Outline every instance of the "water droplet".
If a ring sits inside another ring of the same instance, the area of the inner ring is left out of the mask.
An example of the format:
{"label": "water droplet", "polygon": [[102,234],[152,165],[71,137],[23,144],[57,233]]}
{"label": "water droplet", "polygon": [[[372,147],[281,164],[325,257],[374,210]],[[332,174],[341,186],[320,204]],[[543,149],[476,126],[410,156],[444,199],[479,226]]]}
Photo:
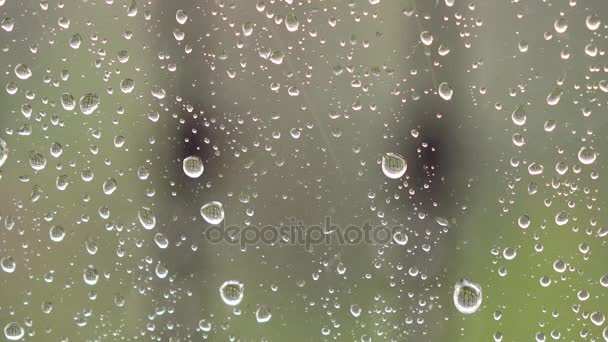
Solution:
{"label": "water droplet", "polygon": [[596,159],[596,155],[595,151],[591,148],[587,147],[583,147],[579,150],[578,154],[578,158],[581,163],[587,165],[594,163]]}
{"label": "water droplet", "polygon": [[235,306],[239,304],[242,300],[244,295],[244,288],[243,284],[238,281],[232,280],[227,280],[220,286],[219,290],[222,301],[227,305],[231,306]]}
{"label": "water droplet", "polygon": [[597,46],[591,43],[589,44],[587,44],[584,49],[585,52],[588,56],[593,57],[597,56],[598,52],[598,50]]}
{"label": "water droplet", "polygon": [[62,106],[65,110],[70,111],[74,110],[76,103],[74,98],[71,94],[67,93],[63,93],[61,97],[61,102]]}
{"label": "water droplet", "polygon": [[103,189],[104,194],[109,195],[113,193],[116,190],[117,186],[116,180],[113,178],[109,178],[105,180],[102,186],[102,191]]}
{"label": "water droplet", "polygon": [[168,274],[168,270],[164,264],[160,263],[158,263],[155,268],[155,273],[159,279],[164,279]]}
{"label": "water droplet", "polygon": [[513,122],[514,123],[519,126],[525,125],[527,116],[525,111],[523,105],[519,105],[513,112],[511,117]]}
{"label": "water droplet", "polygon": [[297,139],[299,138],[301,134],[300,130],[296,128],[292,128],[290,131],[290,135],[295,139]]}
{"label": "water droplet", "polygon": [[551,132],[555,129],[556,125],[556,121],[552,120],[547,120],[544,125],[544,130],[547,132]]}
{"label": "water droplet", "polygon": [[561,259],[557,259],[553,264],[553,268],[556,272],[561,273],[565,272],[566,268],[566,263]]}
{"label": "water droplet", "polygon": [[1,139],[0,140],[0,167],[2,167],[5,163],[8,157],[9,150],[7,145],[5,141]]}
{"label": "water droplet", "polygon": [[438,88],[438,92],[442,99],[446,100],[447,101],[451,100],[453,94],[453,90],[452,89],[447,82],[441,82]]}
{"label": "water droplet", "polygon": [[359,317],[361,313],[361,308],[359,304],[352,304],[350,307],[350,311],[353,317]]}
{"label": "water droplet", "polygon": [[0,266],[4,272],[8,273],[12,273],[15,271],[16,267],[16,263],[13,257],[7,255],[1,258],[0,261]]}
{"label": "water droplet", "polygon": [[201,319],[198,324],[200,330],[204,332],[209,332],[211,329],[211,324],[208,320],[204,319]]}
{"label": "water droplet", "polygon": [[154,228],[156,224],[156,218],[152,209],[147,207],[141,207],[138,211],[138,218],[141,224],[145,229],[150,230]]}
{"label": "water droplet", "polygon": [[406,245],[408,241],[408,235],[404,232],[400,230],[398,230],[393,233],[393,241],[399,245]]}
{"label": "water droplet", "polygon": [[204,218],[206,222],[212,225],[216,225],[222,222],[224,218],[224,212],[223,207],[221,203],[216,201],[212,201],[202,206],[200,210],[200,215]]}
{"label": "water droplet", "polygon": [[555,223],[560,226],[562,226],[568,223],[569,219],[569,215],[568,212],[564,211],[560,211],[562,212],[557,213],[555,217]]}
{"label": "water droplet", "polygon": [[123,93],[131,93],[133,90],[135,85],[134,80],[130,79],[131,78],[127,78],[123,80],[122,80],[120,84],[120,88]]}
{"label": "water droplet", "polygon": [[568,26],[567,20],[563,17],[561,17],[555,21],[554,24],[555,31],[559,33],[563,33],[567,30]]}
{"label": "water droplet", "polygon": [[561,96],[563,92],[560,88],[556,87],[548,96],[546,100],[548,105],[554,106],[555,105],[559,103]]}
{"label": "water droplet", "polygon": [[286,18],[285,21],[285,25],[288,31],[291,32],[297,31],[299,27],[299,22],[297,18],[293,13],[289,13]]}
{"label": "water droplet", "polygon": [[386,153],[382,158],[382,171],[388,178],[395,179],[401,178],[405,173],[407,169],[407,164],[404,158],[399,155],[395,153]]}
{"label": "water droplet", "polygon": [[159,232],[155,234],[154,240],[158,247],[162,249],[164,249],[168,247],[169,243],[167,237],[163,234]]}
{"label": "water droplet", "polygon": [[137,15],[138,11],[137,4],[136,0],[131,0],[130,4],[127,10],[127,14],[129,17],[133,17]]}
{"label": "water droplet", "polygon": [[18,64],[15,68],[14,70],[15,74],[19,79],[26,80],[32,76],[32,73],[30,69],[27,65],[23,64]]}
{"label": "water droplet", "polygon": [[92,114],[98,107],[100,103],[99,97],[96,94],[92,93],[88,93],[81,97],[79,102],[80,106],[80,109],[83,114],[88,115]]}
{"label": "water droplet", "polygon": [[253,25],[251,22],[247,22],[242,25],[243,36],[249,36],[252,34],[254,26]]}
{"label": "water droplet", "polygon": [[608,288],[608,274],[604,274],[606,275],[601,276],[599,282],[602,287]]}
{"label": "water droplet", "polygon": [[0,23],[0,28],[1,26],[6,32],[10,32],[13,30],[15,22],[14,18],[10,17],[5,17]]}
{"label": "water droplet", "polygon": [[433,42],[433,38],[432,34],[428,31],[422,31],[420,35],[420,39],[423,44],[427,46],[430,46]]}
{"label": "water droplet", "polygon": [[189,156],[183,160],[183,170],[185,174],[189,177],[194,178],[198,178],[203,174],[204,168],[202,160],[197,156]]}
{"label": "water droplet", "polygon": [[86,284],[92,286],[96,284],[99,278],[99,275],[97,269],[93,266],[89,265],[89,266],[85,268],[83,274],[83,278]]}
{"label": "water droplet", "polygon": [[449,222],[446,218],[440,217],[435,217],[435,221],[441,226],[443,227],[447,227],[449,223]]}
{"label": "water droplet", "polygon": [[64,175],[59,175],[56,180],[56,186],[58,190],[62,191],[66,189],[69,183],[69,178],[67,175],[63,174]]}
{"label": "water droplet", "polygon": [[159,86],[156,85],[151,88],[151,92],[152,96],[158,99],[164,99],[164,98],[166,95],[166,93],[164,89]]}
{"label": "water droplet", "polygon": [[63,227],[59,225],[54,225],[50,228],[49,233],[50,239],[54,242],[60,242],[64,239],[65,235],[65,231]]}
{"label": "water droplet", "polygon": [[514,145],[520,147],[524,145],[525,144],[525,140],[523,136],[522,135],[518,133],[514,133],[512,137],[512,141]]}
{"label": "water droplet", "polygon": [[544,168],[541,164],[533,162],[534,163],[529,164],[528,169],[529,174],[534,176],[535,175],[539,175],[543,173]]}
{"label": "water droplet", "polygon": [[40,171],[45,168],[46,164],[46,160],[44,156],[43,155],[39,153],[34,151],[30,151],[29,154],[29,161],[31,168],[35,170],[36,171]]}
{"label": "water droplet", "polygon": [[601,23],[601,21],[598,15],[594,14],[586,17],[586,22],[585,20],[586,25],[589,30],[594,31],[598,29]]}
{"label": "water droplet", "polygon": [[260,305],[256,310],[255,314],[257,322],[259,323],[263,323],[267,322],[271,319],[272,315],[270,306],[265,305]]}
{"label": "water droplet", "polygon": [[277,64],[277,65],[282,64],[284,56],[282,52],[280,51],[275,51],[270,54],[269,59],[272,63]]}
{"label": "water droplet", "polygon": [[482,302],[482,290],[479,284],[474,283],[469,281],[465,279],[462,279],[455,284],[454,289],[453,300],[455,305],[459,312],[466,314],[472,314],[478,310]]}
{"label": "water droplet", "polygon": [[129,58],[129,55],[127,51],[123,50],[122,50],[117,53],[117,58],[119,62],[124,64],[124,63],[128,62]]}
{"label": "water droplet", "polygon": [[18,323],[16,322],[12,322],[7,324],[6,324],[4,328],[4,334],[7,339],[13,341],[19,340],[23,338],[24,334],[24,330],[22,326]]}
{"label": "water droplet", "polygon": [[82,37],[79,35],[81,34],[76,33],[70,38],[69,43],[70,47],[74,49],[78,49],[80,46],[82,42]]}
{"label": "water droplet", "polygon": [[505,260],[512,260],[516,257],[517,253],[516,249],[512,247],[506,247],[503,251],[503,256]]}
{"label": "water droplet", "polygon": [[176,21],[181,25],[185,24],[188,18],[188,15],[182,9],[178,9],[176,13]]}
{"label": "water droplet", "polygon": [[597,326],[602,326],[605,321],[605,316],[602,312],[594,311],[590,316],[590,318],[591,322]]}
{"label": "water droplet", "polygon": [[519,217],[518,221],[518,225],[523,229],[527,229],[529,226],[531,222],[530,218],[526,215],[523,215]]}

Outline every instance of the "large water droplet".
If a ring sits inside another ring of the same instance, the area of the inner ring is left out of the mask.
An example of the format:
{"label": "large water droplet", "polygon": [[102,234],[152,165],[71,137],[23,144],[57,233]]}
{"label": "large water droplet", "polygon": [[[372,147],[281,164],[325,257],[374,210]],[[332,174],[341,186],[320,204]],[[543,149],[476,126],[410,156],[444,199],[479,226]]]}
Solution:
{"label": "large water droplet", "polygon": [[65,235],[65,231],[63,227],[59,225],[54,225],[50,228],[49,233],[50,239],[54,242],[60,242],[64,239]]}
{"label": "large water droplet", "polygon": [[546,100],[549,105],[553,106],[559,103],[561,96],[563,92],[561,89],[556,87],[548,96]]}
{"label": "large water droplet", "polygon": [[30,151],[29,154],[29,162],[31,167],[36,171],[40,171],[45,168],[46,164],[46,160],[44,156],[43,155],[39,153],[34,151]]}
{"label": "large water droplet", "polygon": [[201,176],[204,170],[204,167],[201,159],[197,156],[189,156],[183,160],[183,170],[185,174],[189,177],[193,178],[197,178]]}
{"label": "large water droplet", "polygon": [[596,159],[596,155],[595,151],[591,148],[587,147],[583,147],[579,150],[578,154],[578,158],[581,163],[587,165],[594,163]]}
{"label": "large water droplet", "polygon": [[182,9],[178,9],[176,13],[176,21],[181,25],[185,24],[188,18],[188,15]]}
{"label": "large water droplet", "polygon": [[20,79],[25,80],[31,77],[32,73],[30,69],[27,65],[23,64],[19,64],[15,67],[14,71],[16,76]]}
{"label": "large water droplet", "polygon": [[22,326],[18,323],[16,322],[13,322],[6,324],[4,328],[4,334],[7,340],[16,341],[22,339],[24,335],[24,330]]}
{"label": "large water droplet", "polygon": [[256,310],[255,314],[257,322],[259,323],[263,323],[267,322],[271,319],[272,315],[271,308],[267,305],[260,305]]}
{"label": "large water droplet", "polygon": [[448,101],[452,98],[453,92],[452,88],[451,88],[447,82],[441,82],[438,88],[438,92],[442,99]]}
{"label": "large water droplet", "polygon": [[89,265],[89,266],[85,268],[83,274],[83,278],[86,284],[92,286],[96,284],[99,278],[99,275],[97,269],[93,266]]}
{"label": "large water droplet", "polygon": [[212,201],[202,206],[200,210],[200,213],[207,223],[214,225],[216,225],[222,222],[224,218],[224,212],[223,207],[221,203],[216,201]]}
{"label": "large water droplet", "polygon": [[12,273],[15,271],[16,267],[16,263],[13,257],[8,255],[7,255],[1,258],[0,261],[0,266],[4,272],[8,273]]}
{"label": "large water droplet", "polygon": [[420,35],[420,39],[423,44],[427,46],[430,46],[433,42],[433,35],[428,31],[422,31]]}
{"label": "large water droplet", "polygon": [[297,18],[293,13],[289,13],[286,18],[285,20],[285,24],[288,31],[291,32],[297,31],[299,27],[299,22]]}
{"label": "large water droplet", "polygon": [[226,304],[231,306],[235,306],[239,304],[242,300],[244,295],[244,288],[243,284],[238,281],[232,280],[228,280],[221,285],[219,290],[222,301]]}
{"label": "large water droplet", "polygon": [[567,211],[562,211],[558,213],[557,213],[555,217],[555,223],[560,226],[562,226],[568,223],[569,219],[569,215]]}
{"label": "large water droplet", "polygon": [[92,114],[98,107],[100,103],[99,97],[96,94],[92,93],[88,93],[81,97],[79,102],[80,106],[80,109],[83,114],[88,115]]}
{"label": "large water droplet", "polygon": [[397,179],[403,176],[407,169],[407,164],[404,158],[399,155],[395,153],[386,153],[382,158],[382,168],[384,175],[392,179]]}
{"label": "large water droplet", "polygon": [[75,108],[76,104],[74,97],[71,94],[67,93],[63,93],[61,97],[61,101],[62,107],[66,110],[71,111]]}
{"label": "large water droplet", "polygon": [[472,314],[478,310],[482,302],[482,291],[480,285],[469,281],[465,279],[462,279],[455,284],[454,289],[453,300],[456,307],[461,313],[468,314]]}
{"label": "large water droplet", "polygon": [[141,224],[145,229],[150,230],[154,228],[156,224],[156,218],[152,209],[147,207],[143,207],[138,210],[138,218]]}
{"label": "large water droplet", "polygon": [[519,126],[523,126],[526,122],[527,116],[525,111],[523,105],[519,105],[513,112],[511,117],[513,122],[514,123]]}
{"label": "large water droplet", "polygon": [[81,34],[76,33],[70,38],[69,43],[70,47],[74,49],[78,49],[80,46],[82,42],[82,37],[79,35]]}
{"label": "large water droplet", "polygon": [[6,31],[6,32],[10,32],[13,30],[15,22],[14,18],[10,17],[5,17],[0,23],[0,27]]}
{"label": "large water droplet", "polygon": [[585,20],[586,25],[589,30],[594,31],[598,29],[601,23],[601,21],[598,15],[594,14],[593,14],[586,17],[586,22]]}

